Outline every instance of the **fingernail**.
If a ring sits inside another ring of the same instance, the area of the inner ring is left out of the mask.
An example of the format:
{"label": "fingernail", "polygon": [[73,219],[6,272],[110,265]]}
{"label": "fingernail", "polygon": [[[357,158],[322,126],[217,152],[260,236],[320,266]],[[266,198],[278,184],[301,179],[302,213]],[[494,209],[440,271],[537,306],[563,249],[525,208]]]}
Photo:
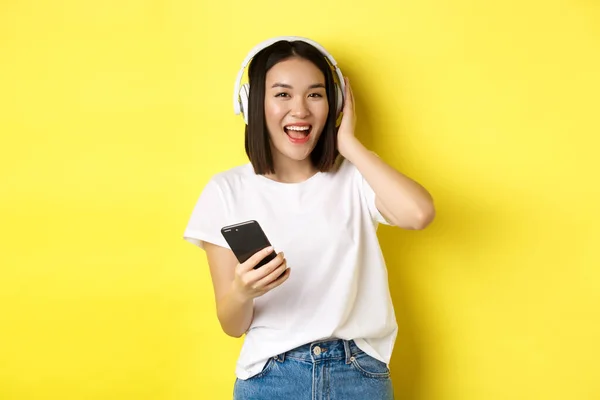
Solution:
{"label": "fingernail", "polygon": [[273,246],[270,246],[266,248],[266,251],[269,253],[273,251]]}

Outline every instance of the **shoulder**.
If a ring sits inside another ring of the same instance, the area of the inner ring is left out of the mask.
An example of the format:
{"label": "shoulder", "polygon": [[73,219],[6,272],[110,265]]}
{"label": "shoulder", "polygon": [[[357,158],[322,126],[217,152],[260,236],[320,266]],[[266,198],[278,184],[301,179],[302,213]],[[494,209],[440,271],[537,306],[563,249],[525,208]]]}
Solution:
{"label": "shoulder", "polygon": [[[349,160],[345,158],[340,155],[336,161],[334,166],[330,172],[331,176],[341,176],[348,177],[352,179],[356,179],[361,182],[364,178],[362,174],[356,166]],[[376,153],[372,151],[370,152],[377,157],[380,156]]]}
{"label": "shoulder", "polygon": [[246,192],[252,177],[254,171],[250,163],[239,165],[223,171],[216,173],[210,177],[203,187],[200,194],[195,207],[195,211],[200,212],[210,218],[218,216],[219,210],[225,210],[235,205],[244,198],[240,193]]}
{"label": "shoulder", "polygon": [[252,179],[255,175],[253,168],[250,162],[244,164],[235,166],[229,169],[216,173],[209,180],[208,185],[209,185],[223,189],[223,188],[230,187],[245,183]]}
{"label": "shoulder", "polygon": [[336,161],[334,167],[326,174],[334,179],[353,180],[360,176],[358,169],[349,160],[344,158],[340,155]]}

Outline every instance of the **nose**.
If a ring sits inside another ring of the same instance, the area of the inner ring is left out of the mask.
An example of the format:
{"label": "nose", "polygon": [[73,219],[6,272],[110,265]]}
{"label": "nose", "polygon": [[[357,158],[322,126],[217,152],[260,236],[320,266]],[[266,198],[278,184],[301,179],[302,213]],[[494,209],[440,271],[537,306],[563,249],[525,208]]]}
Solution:
{"label": "nose", "polygon": [[295,117],[296,118],[305,118],[310,115],[310,111],[306,103],[306,99],[301,96],[297,96],[294,100],[292,105],[291,116]]}

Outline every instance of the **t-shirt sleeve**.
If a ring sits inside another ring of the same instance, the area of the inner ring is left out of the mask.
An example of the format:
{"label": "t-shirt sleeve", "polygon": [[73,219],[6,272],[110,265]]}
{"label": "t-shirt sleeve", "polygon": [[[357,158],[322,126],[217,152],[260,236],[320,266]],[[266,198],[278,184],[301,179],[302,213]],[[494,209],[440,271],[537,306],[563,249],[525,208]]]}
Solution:
{"label": "t-shirt sleeve", "polygon": [[226,218],[227,208],[222,191],[215,180],[211,178],[200,195],[195,205],[183,235],[185,240],[203,249],[204,249],[204,242],[212,243],[229,249],[229,246],[221,234],[221,229],[224,225]]}

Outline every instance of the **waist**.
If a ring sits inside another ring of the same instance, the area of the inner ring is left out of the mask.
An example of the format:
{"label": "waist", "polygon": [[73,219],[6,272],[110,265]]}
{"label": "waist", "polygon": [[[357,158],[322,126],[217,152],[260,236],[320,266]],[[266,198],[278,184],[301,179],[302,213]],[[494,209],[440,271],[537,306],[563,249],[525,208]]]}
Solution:
{"label": "waist", "polygon": [[305,344],[276,356],[280,361],[284,361],[286,357],[311,362],[322,360],[344,360],[348,363],[351,362],[351,358],[363,352],[361,351],[353,340],[333,339],[326,339]]}

